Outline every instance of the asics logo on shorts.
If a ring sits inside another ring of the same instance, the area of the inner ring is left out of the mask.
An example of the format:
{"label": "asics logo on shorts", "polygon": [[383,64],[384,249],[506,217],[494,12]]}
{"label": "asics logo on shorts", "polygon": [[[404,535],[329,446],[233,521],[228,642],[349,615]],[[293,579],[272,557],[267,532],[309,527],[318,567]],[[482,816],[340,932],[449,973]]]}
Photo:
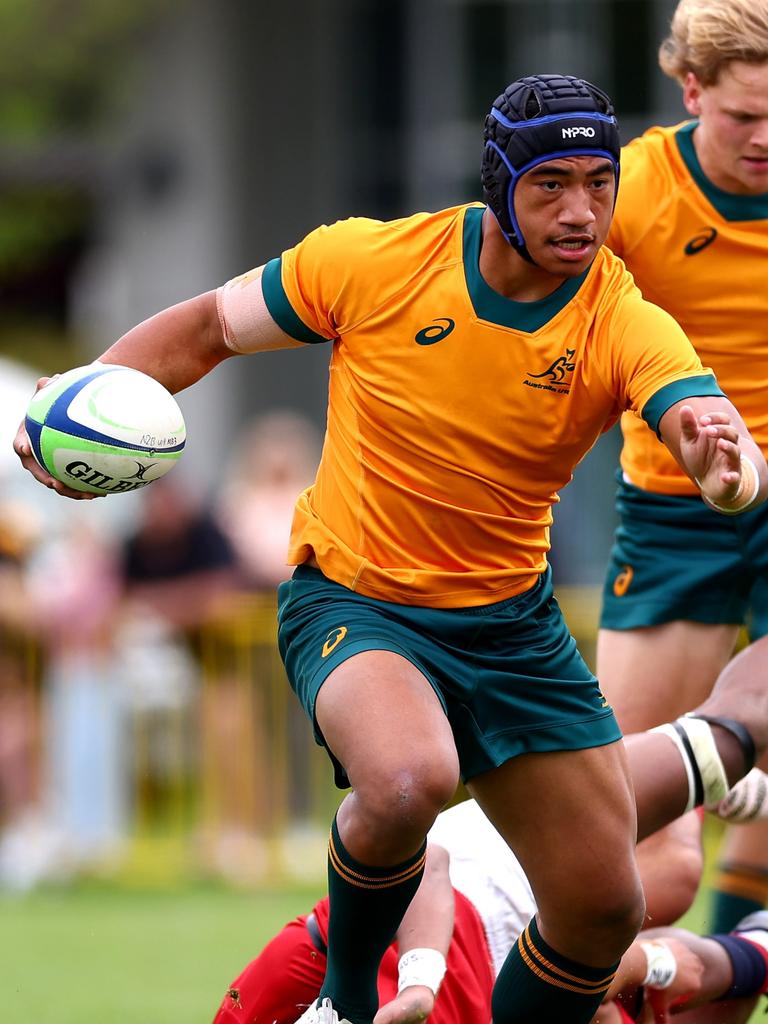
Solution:
{"label": "asics logo on shorts", "polygon": [[694,255],[706,248],[715,240],[718,234],[716,228],[712,227],[708,227],[701,230],[701,232],[695,236],[685,245],[684,250],[685,255]]}
{"label": "asics logo on shorts", "polygon": [[435,322],[419,331],[415,336],[416,343],[422,346],[426,346],[434,344],[442,340],[446,337],[454,330],[455,324],[454,320],[449,318],[437,317]]}
{"label": "asics logo on shorts", "polygon": [[322,658],[327,657],[347,635],[348,631],[346,625],[332,630],[328,634],[322,649]]}
{"label": "asics logo on shorts", "polygon": [[620,597],[624,595],[628,590],[633,578],[634,572],[633,568],[629,565],[625,565],[620,573],[615,577],[613,585],[613,592],[615,596]]}

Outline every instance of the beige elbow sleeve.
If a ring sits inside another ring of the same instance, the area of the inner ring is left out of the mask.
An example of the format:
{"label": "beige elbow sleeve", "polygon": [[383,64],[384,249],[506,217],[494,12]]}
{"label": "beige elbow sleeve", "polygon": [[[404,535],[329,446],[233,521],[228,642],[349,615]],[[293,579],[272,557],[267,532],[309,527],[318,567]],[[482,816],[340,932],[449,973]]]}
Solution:
{"label": "beige elbow sleeve", "polygon": [[243,354],[300,344],[292,340],[276,325],[267,308],[263,295],[261,278],[264,267],[261,266],[229,281],[217,290],[216,297],[219,320],[226,344],[232,351]]}

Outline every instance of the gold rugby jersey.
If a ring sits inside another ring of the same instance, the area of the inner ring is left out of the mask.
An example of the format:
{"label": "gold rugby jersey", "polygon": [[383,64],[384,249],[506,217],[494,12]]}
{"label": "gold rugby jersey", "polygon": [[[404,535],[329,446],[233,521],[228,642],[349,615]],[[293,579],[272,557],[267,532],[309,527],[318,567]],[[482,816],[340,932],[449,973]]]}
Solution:
{"label": "gold rugby jersey", "polygon": [[289,564],[301,564],[313,554],[325,575],[345,586],[378,599],[436,607],[463,607],[499,601],[529,588],[546,566],[552,505],[580,459],[624,408],[638,412],[654,430],[668,406],[690,395],[721,393],[673,318],[644,300],[620,260],[603,247],[590,269],[539,301],[522,303],[506,299],[486,285],[478,269],[484,207],[473,204],[385,223],[359,217],[319,228],[264,268],[262,287],[270,314],[288,335],[305,343],[331,341],[328,426],[316,482],[297,501],[289,552]]}
{"label": "gold rugby jersey", "polygon": [[[645,298],[667,310],[682,327],[706,365],[712,368],[720,385],[741,414],[755,441],[768,453],[768,195],[750,197],[723,192],[705,178],[691,141],[697,121],[666,128],[653,128],[623,148],[621,178],[616,211],[607,244],[626,262]],[[667,494],[696,494],[696,488],[664,447],[657,444],[640,417],[628,412],[621,421],[624,438],[621,465],[633,483],[644,489]]]}

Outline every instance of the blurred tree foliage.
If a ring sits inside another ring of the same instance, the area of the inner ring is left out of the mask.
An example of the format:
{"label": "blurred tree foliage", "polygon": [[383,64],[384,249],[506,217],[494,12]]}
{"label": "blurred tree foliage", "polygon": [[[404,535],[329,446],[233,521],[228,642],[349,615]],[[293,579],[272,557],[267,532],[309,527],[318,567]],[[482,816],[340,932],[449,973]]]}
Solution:
{"label": "blurred tree foliage", "polygon": [[20,139],[40,139],[51,133],[93,130],[114,100],[123,75],[129,71],[142,42],[158,18],[179,0],[0,0],[0,137]]}
{"label": "blurred tree foliage", "polygon": [[0,297],[0,346],[7,352],[30,356],[29,341],[47,336],[60,344],[65,342],[68,281],[89,234],[99,143],[131,91],[130,84],[140,72],[143,47],[160,19],[185,0],[0,0]]}

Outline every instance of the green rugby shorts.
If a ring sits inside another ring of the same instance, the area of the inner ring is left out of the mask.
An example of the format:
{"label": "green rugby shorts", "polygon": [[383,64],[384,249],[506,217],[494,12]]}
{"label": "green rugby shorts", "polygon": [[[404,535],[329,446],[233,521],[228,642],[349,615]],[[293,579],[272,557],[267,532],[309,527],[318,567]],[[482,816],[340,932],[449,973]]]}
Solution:
{"label": "green rugby shorts", "polygon": [[768,508],[764,505],[737,516],[726,516],[711,509],[697,496],[671,496],[645,491],[624,480],[620,473],[616,507],[620,517],[603,588],[601,627],[617,630],[629,630],[683,619],[708,624],[743,624],[749,616],[754,623],[753,633],[758,636],[768,628],[768,608],[763,607],[768,596]]}
{"label": "green rugby shorts", "polygon": [[[465,781],[525,752],[582,749],[613,743],[621,736],[616,720],[566,626],[553,594],[550,570],[529,591],[487,606],[452,609],[437,609],[380,601],[360,595],[330,580],[314,568],[299,565],[290,581],[280,585],[278,592],[279,647],[291,685],[314,726],[317,743],[325,745],[314,715],[316,696],[327,676],[345,660],[367,650],[393,651],[413,663],[436,692],[451,725]],[[345,772],[330,752],[340,789],[350,785]]]}

